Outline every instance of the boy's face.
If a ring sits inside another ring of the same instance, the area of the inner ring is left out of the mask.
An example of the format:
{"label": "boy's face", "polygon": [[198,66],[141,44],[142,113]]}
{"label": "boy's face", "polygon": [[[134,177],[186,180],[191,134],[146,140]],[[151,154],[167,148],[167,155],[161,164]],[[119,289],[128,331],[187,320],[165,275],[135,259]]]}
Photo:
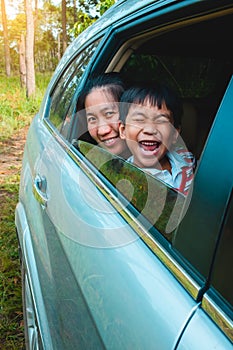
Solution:
{"label": "boy's face", "polygon": [[100,89],[95,89],[86,96],[85,105],[87,121],[88,130],[93,139],[95,139],[98,144],[104,148],[108,149],[111,153],[116,154],[120,154],[124,150],[126,146],[124,141],[120,138],[119,133],[119,107],[117,101],[115,101],[112,95],[104,90]]}
{"label": "boy's face", "polygon": [[176,141],[179,134],[178,130],[174,128],[172,114],[167,108],[165,104],[163,104],[160,110],[157,106],[152,106],[147,103],[143,105],[132,104],[129,109],[126,119],[125,125],[121,122],[120,129],[120,135],[122,139],[125,139],[129,149],[134,157],[134,164],[141,168],[153,168],[164,169],[167,162],[165,155],[170,148]]}

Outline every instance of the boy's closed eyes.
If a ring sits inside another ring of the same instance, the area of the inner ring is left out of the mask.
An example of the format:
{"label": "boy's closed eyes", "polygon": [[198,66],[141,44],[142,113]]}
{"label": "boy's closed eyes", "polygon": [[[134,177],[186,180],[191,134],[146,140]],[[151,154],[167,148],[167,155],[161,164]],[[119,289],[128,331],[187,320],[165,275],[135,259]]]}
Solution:
{"label": "boy's closed eyes", "polygon": [[144,106],[142,106],[142,107],[144,111],[142,111],[140,107],[140,109],[137,109],[137,108],[131,112],[129,111],[127,118],[127,122],[131,121],[134,122],[143,123],[147,121],[147,120],[151,120],[153,122],[157,124],[170,123],[174,124],[173,123],[173,119],[170,114],[164,113],[153,116],[148,115]]}

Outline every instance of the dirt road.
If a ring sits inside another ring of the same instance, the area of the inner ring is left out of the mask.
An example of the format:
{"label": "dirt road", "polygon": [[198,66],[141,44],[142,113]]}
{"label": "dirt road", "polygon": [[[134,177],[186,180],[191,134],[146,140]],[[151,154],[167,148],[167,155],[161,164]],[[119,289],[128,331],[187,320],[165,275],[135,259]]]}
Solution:
{"label": "dirt road", "polygon": [[20,130],[9,139],[0,143],[0,185],[4,183],[5,178],[8,176],[15,175],[19,174],[19,172],[21,168],[21,164],[26,137],[28,129],[28,126],[27,126]]}

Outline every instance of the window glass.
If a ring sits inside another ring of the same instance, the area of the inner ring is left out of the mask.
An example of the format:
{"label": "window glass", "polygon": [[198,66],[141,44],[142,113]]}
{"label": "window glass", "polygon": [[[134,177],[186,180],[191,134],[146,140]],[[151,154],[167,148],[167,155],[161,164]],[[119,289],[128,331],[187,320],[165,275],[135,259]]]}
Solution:
{"label": "window glass", "polygon": [[233,199],[231,196],[231,201],[229,207],[223,227],[218,248],[211,281],[212,286],[220,293],[222,297],[230,303],[233,309]]}
{"label": "window glass", "polygon": [[58,82],[50,97],[50,102],[49,119],[60,132],[64,121],[66,122],[63,129],[63,133],[66,137],[70,122],[72,111],[68,112],[68,110],[75,92],[82,76],[99,42],[96,42],[91,45],[78,56],[75,59],[63,73],[62,76]]}
{"label": "window glass", "polygon": [[129,210],[133,211],[135,215],[149,230],[153,227],[160,231],[167,240],[172,240],[172,235],[174,230],[177,226],[184,212],[186,200],[185,196],[171,188],[166,184],[129,163],[123,159],[112,154],[102,148],[80,140],[76,146],[95,167],[100,174],[104,175],[124,198],[123,203]]}

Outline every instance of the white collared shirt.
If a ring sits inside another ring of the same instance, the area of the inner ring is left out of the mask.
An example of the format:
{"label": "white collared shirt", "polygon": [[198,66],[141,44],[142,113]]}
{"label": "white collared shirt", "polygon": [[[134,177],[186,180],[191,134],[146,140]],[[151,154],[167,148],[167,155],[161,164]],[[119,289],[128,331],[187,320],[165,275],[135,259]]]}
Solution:
{"label": "white collared shirt", "polygon": [[[168,151],[166,155],[171,165],[171,173],[167,170],[162,170],[155,168],[140,168],[144,171],[154,176],[167,184],[172,187],[186,194],[192,182],[195,165],[195,161],[194,157],[191,152],[190,152],[185,149],[181,148],[177,148],[171,151]],[[134,164],[134,158],[132,155],[127,161]]]}

